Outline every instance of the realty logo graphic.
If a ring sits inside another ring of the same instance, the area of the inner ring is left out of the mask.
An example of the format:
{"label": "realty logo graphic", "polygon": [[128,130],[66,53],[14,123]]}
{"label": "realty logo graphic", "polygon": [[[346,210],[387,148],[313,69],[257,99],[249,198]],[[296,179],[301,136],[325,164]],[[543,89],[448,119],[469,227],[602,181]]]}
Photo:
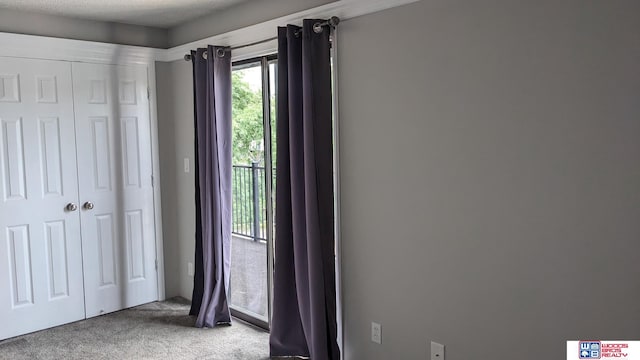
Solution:
{"label": "realty logo graphic", "polygon": [[568,341],[567,354],[567,359],[572,360],[576,359],[575,352],[577,348],[578,354],[577,359],[601,359],[605,360],[610,359],[619,359],[636,360],[640,359],[640,341],[592,340],[584,340],[580,341]]}
{"label": "realty logo graphic", "polygon": [[579,341],[579,359],[601,359],[601,351],[602,347],[600,341]]}

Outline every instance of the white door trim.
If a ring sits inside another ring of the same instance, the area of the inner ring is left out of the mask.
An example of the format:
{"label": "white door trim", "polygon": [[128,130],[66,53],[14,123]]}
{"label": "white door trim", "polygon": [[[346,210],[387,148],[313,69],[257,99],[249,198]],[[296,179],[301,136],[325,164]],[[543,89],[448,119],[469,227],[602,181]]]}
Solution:
{"label": "white door trim", "polygon": [[164,256],[162,222],[161,201],[160,168],[158,132],[157,111],[156,86],[156,81],[155,62],[151,61],[147,66],[147,71],[149,91],[149,115],[151,123],[151,148],[153,181],[154,203],[154,212],[156,243],[156,258],[158,291],[158,300],[161,301],[166,299],[165,287]]}
{"label": "white door trim", "polygon": [[0,56],[39,59],[114,64],[148,64],[154,61],[165,50],[161,49],[96,42],[58,38],[0,32]]}

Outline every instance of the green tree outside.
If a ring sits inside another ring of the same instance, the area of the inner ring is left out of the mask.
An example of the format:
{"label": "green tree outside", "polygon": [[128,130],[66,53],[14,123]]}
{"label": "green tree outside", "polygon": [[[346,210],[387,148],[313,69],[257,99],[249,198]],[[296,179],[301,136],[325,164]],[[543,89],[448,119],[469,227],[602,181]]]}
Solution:
{"label": "green tree outside", "polygon": [[251,159],[250,146],[252,141],[261,141],[263,138],[263,120],[262,93],[258,90],[252,90],[248,82],[243,79],[243,75],[241,71],[234,71],[232,74],[232,133],[233,131],[232,151],[233,165],[251,165]]}
{"label": "green tree outside", "polygon": [[[252,158],[257,158],[260,167],[264,167],[264,153],[252,154],[251,147],[252,142],[262,142],[264,138],[262,91],[258,89],[254,90],[244,78],[243,70],[232,72],[232,160],[234,166],[240,165],[251,166]],[[253,214],[252,210],[253,202],[251,183],[251,178],[246,175],[250,174],[250,169],[239,169],[233,171],[233,229],[244,229],[242,233],[253,224]],[[261,217],[259,222],[261,232],[266,229],[265,188],[264,170],[258,174],[262,175],[258,180],[258,194]],[[272,163],[275,164],[276,145],[275,136],[275,94],[271,94],[270,104],[271,122]]]}

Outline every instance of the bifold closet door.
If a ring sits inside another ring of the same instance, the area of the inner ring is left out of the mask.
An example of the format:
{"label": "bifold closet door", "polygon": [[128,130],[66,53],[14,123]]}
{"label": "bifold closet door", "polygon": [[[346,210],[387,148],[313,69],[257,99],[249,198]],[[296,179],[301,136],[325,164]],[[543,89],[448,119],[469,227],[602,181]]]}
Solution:
{"label": "bifold closet door", "polygon": [[0,58],[0,279],[0,339],[7,338],[85,318],[79,212],[77,208],[78,196],[71,67],[70,62]]}
{"label": "bifold closet door", "polygon": [[86,316],[90,317],[157,300],[157,284],[155,238],[153,211],[152,171],[147,71],[146,66],[120,66],[78,63],[73,63],[74,101],[76,120],[76,138],[78,142],[78,172],[81,213]]}

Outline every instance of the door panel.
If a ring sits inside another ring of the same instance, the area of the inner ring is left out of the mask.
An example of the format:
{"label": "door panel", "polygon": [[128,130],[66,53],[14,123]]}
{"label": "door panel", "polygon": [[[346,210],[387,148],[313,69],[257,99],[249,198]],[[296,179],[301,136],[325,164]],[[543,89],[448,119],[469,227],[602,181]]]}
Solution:
{"label": "door panel", "polygon": [[234,62],[232,83],[235,99],[237,94],[246,101],[233,101],[234,124],[232,137],[233,149],[232,198],[232,234],[229,302],[232,315],[269,330],[271,314],[272,272],[272,246],[273,224],[272,183],[273,179],[271,158],[272,150],[271,124],[275,114],[271,105],[271,94],[275,94],[275,63],[271,62],[270,56]]}
{"label": "door panel", "polygon": [[58,221],[45,222],[45,244],[47,251],[48,268],[50,276],[49,289],[49,298],[51,299],[68,296],[68,279],[69,279],[67,258],[66,254],[67,250],[67,241],[64,229],[64,222]]}
{"label": "door panel", "polygon": [[33,304],[33,288],[31,270],[32,266],[29,235],[27,226],[14,226],[7,228],[9,245],[9,256],[11,260],[9,271],[12,279],[11,294],[12,292],[13,307],[17,307],[29,304]]}
{"label": "door panel", "polygon": [[9,200],[26,199],[25,192],[25,171],[23,147],[24,139],[22,129],[22,117],[6,117],[2,119],[4,150],[4,164],[5,170],[3,175],[5,182],[5,200]]}
{"label": "door panel", "polygon": [[43,195],[46,197],[52,196],[54,197],[62,195],[62,155],[60,151],[60,126],[58,117],[43,117],[39,119],[40,143],[42,166],[42,175]]}
{"label": "door panel", "polygon": [[90,317],[157,300],[157,276],[155,266],[155,235],[153,223],[153,202],[149,110],[146,66],[120,66],[74,63],[73,67],[76,117],[76,132],[78,141],[79,189],[82,203],[91,202],[94,207],[81,209],[83,249],[85,268],[86,307],[87,317]]}
{"label": "door panel", "polygon": [[85,317],[79,213],[65,210],[67,203],[78,203],[76,151],[71,76],[71,66],[69,62],[0,58],[0,183],[2,195],[0,201],[0,293],[0,339],[6,338],[81,319]]}
{"label": "door panel", "polygon": [[105,215],[95,215],[96,227],[95,231],[97,238],[97,255],[99,270],[99,287],[103,288],[116,285],[116,276],[117,260],[115,255],[116,253],[116,245],[114,237],[114,227],[113,216],[109,214]]}

